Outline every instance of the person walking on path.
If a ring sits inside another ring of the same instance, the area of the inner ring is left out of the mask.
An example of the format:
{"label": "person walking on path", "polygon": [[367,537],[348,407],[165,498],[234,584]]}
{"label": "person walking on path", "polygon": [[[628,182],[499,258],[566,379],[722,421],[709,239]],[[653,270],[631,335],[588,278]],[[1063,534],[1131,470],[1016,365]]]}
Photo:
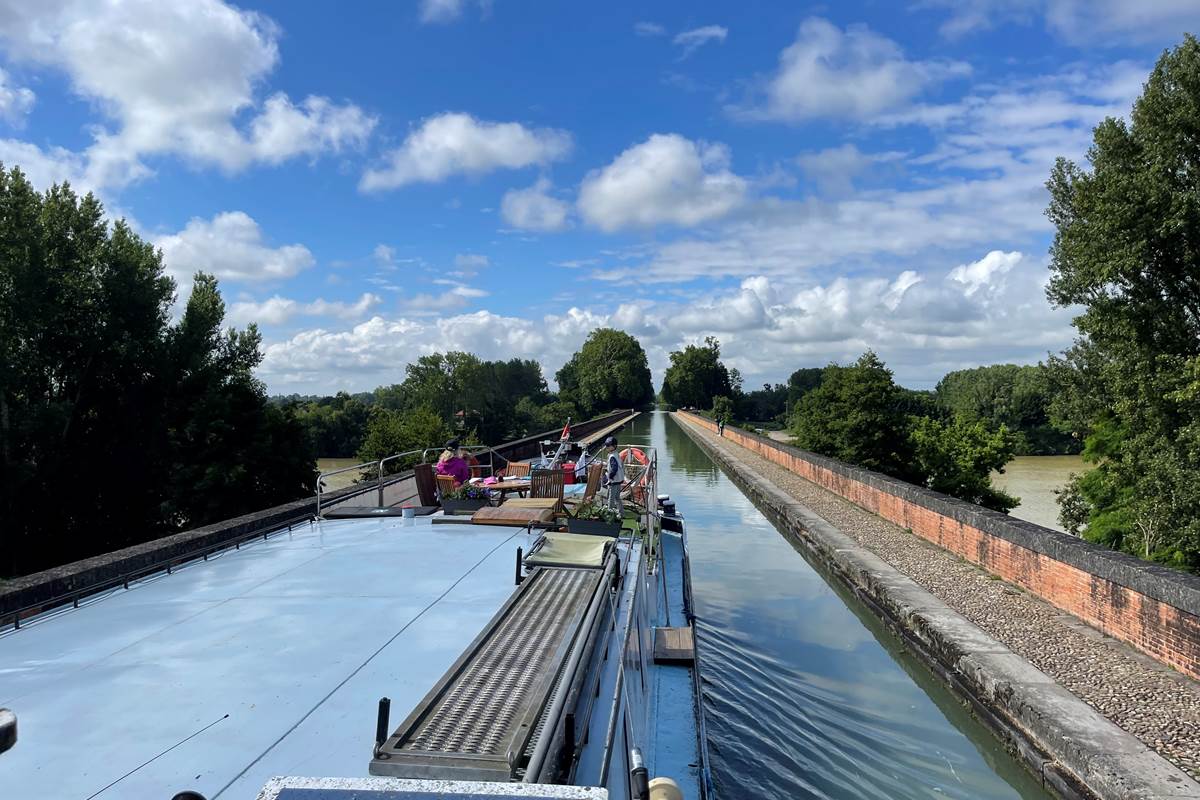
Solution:
{"label": "person walking on path", "polygon": [[724,418],[718,419],[718,434],[723,437],[725,426],[725,422]]}
{"label": "person walking on path", "polygon": [[606,467],[603,477],[603,484],[607,490],[607,505],[619,515],[623,515],[623,506],[621,496],[621,492],[625,479],[625,470],[617,449],[617,439],[613,436],[608,436],[605,441],[605,446],[608,450]]}

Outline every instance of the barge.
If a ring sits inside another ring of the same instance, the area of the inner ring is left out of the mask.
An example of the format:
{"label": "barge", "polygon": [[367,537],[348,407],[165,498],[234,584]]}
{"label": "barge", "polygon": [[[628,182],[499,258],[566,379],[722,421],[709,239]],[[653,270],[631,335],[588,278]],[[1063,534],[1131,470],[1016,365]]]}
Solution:
{"label": "barge", "polygon": [[[0,634],[0,702],[20,716],[21,740],[0,758],[0,784],[5,798],[256,798],[263,800],[390,800],[435,797],[645,798],[712,798],[684,519],[658,485],[658,454],[644,448],[622,451],[629,477],[619,529],[607,536],[564,531],[578,495],[595,490],[586,483],[565,486],[547,513],[502,514],[539,505],[515,500],[466,517],[438,508],[318,506],[311,521],[256,542],[217,553],[42,614]],[[562,459],[573,449],[568,439],[555,452]]]}

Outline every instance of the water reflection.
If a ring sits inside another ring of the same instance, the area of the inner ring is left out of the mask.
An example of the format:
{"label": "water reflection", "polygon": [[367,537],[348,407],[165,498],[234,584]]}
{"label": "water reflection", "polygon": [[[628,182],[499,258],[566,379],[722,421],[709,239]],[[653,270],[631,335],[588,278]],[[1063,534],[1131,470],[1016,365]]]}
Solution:
{"label": "water reflection", "polygon": [[663,414],[643,415],[621,440],[659,447],[662,491],[671,492],[688,521],[693,580],[706,681],[705,696],[715,780],[722,800],[769,797],[873,798],[1046,798],[1040,788],[882,626],[826,580],[683,432]]}

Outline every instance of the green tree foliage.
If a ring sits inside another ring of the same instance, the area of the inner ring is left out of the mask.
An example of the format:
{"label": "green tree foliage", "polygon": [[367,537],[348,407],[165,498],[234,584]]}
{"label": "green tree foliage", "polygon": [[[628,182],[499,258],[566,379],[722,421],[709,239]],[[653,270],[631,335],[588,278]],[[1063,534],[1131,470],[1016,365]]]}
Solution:
{"label": "green tree foliage", "polygon": [[713,405],[711,411],[714,420],[728,424],[732,421],[734,412],[734,402],[728,397],[722,396],[718,396],[713,398]]}
{"label": "green tree foliage", "polygon": [[851,366],[831,365],[825,368],[821,386],[806,393],[797,404],[791,420],[791,429],[797,446],[867,468],[910,480],[915,476],[913,457],[909,441],[907,417],[900,408],[901,389],[894,383],[892,373],[873,352],[867,351]]}
{"label": "green tree foliage", "polygon": [[1194,570],[1200,567],[1200,489],[1200,398],[1195,377],[1200,373],[1200,117],[1200,43],[1189,34],[1179,46],[1160,57],[1132,111],[1131,122],[1109,118],[1095,129],[1089,169],[1061,159],[1047,182],[1052,199],[1047,213],[1056,227],[1047,295],[1055,304],[1084,308],[1074,322],[1079,336],[1074,346],[1049,365],[1059,398],[1053,410],[1069,426],[1088,437],[1084,455],[1098,466],[1073,484],[1064,499],[1074,519],[1086,508],[1086,537],[1133,553]]}
{"label": "green tree foliage", "polygon": [[789,377],[787,384],[787,397],[785,413],[789,415],[802,397],[810,391],[820,386],[824,375],[824,369],[817,367],[812,368],[800,368],[793,372]]}
{"label": "green tree foliage", "polygon": [[675,351],[670,354],[670,365],[666,370],[661,394],[664,402],[677,408],[690,407],[705,409],[710,408],[716,396],[731,396],[732,390],[729,372],[720,360],[720,343],[711,336],[706,338],[704,346],[688,345],[681,351]]}
{"label": "green tree foliage", "polygon": [[357,454],[366,431],[371,406],[343,391],[334,396],[314,399],[303,403],[295,402],[287,404],[294,408],[299,420],[306,430],[310,443],[310,449],[321,457],[351,457]]}
{"label": "green tree foliage", "polygon": [[788,388],[782,384],[764,384],[763,388],[747,392],[738,392],[732,400],[735,408],[734,415],[737,419],[761,423],[786,423]]}
{"label": "green tree foliage", "polygon": [[1019,499],[991,486],[990,477],[993,470],[1001,471],[1013,456],[1015,437],[1003,426],[993,430],[982,420],[970,420],[960,414],[947,421],[926,417],[914,417],[910,435],[915,460],[916,472],[924,477],[925,485],[937,491],[997,510],[1006,512],[1018,504]]}
{"label": "green tree foliage", "polygon": [[806,393],[796,405],[790,424],[797,446],[1005,512],[1017,504],[1017,499],[991,487],[991,471],[1001,469],[1013,456],[1014,436],[1005,428],[994,429],[985,422],[957,415],[945,420],[931,393],[903,389],[895,384],[890,369],[870,350],[849,366],[827,366],[820,385]]}
{"label": "green tree foliage", "polygon": [[[403,410],[397,410],[378,405],[372,408],[363,441],[357,455],[360,462],[371,462],[409,451],[440,447],[452,436],[452,431],[441,416],[432,407],[424,406]],[[385,473],[390,474],[406,469],[419,462],[421,457],[419,453],[406,458],[396,459],[385,465]]]}
{"label": "green tree foliage", "polygon": [[169,323],[175,284],[164,274],[160,255],[122,222],[106,225],[100,203],[90,195],[79,199],[66,184],[39,194],[18,169],[0,171],[0,575],[27,572],[140,542],[178,530],[295,498],[312,487],[311,461],[292,412],[267,405],[263,389],[249,373],[258,360],[258,332],[222,331],[224,311],[212,279],[199,274],[182,321]]}
{"label": "green tree foliage", "polygon": [[539,364],[534,360],[485,361],[472,354],[460,352],[422,356],[406,368],[406,377],[403,383],[377,389],[374,396],[376,405],[400,411],[424,407],[433,411],[459,434],[474,430],[482,441],[496,443],[525,435],[526,431],[518,424],[515,410],[522,397],[533,403],[540,406],[549,400],[549,393]]}
{"label": "green tree foliage", "polygon": [[1016,435],[1016,455],[1041,455],[1075,453],[1082,449],[1082,441],[1057,428],[1051,421],[1051,401],[1054,393],[1049,369],[1043,365],[1025,366],[1003,364],[950,372],[940,381],[936,389],[937,401],[951,414],[984,421],[993,427],[1005,426]]}
{"label": "green tree foliage", "polygon": [[624,332],[609,328],[599,328],[591,332],[579,351],[556,374],[561,398],[576,405],[584,415],[590,417],[618,408],[642,408],[653,402],[654,392],[646,353],[636,338]]}

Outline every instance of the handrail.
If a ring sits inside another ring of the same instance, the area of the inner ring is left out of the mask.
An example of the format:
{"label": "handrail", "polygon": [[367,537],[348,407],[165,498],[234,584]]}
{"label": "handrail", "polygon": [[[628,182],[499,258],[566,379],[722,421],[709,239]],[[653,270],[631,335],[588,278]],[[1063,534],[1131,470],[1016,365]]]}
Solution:
{"label": "handrail", "polygon": [[321,514],[322,498],[322,494],[324,486],[324,478],[347,472],[360,470],[364,467],[375,465],[379,462],[364,462],[359,464],[319,473],[316,488],[316,516],[319,520]]}
{"label": "handrail", "polygon": [[386,462],[413,455],[422,451],[416,450],[411,450],[385,457],[379,460],[377,471],[378,492],[377,505],[381,508],[384,504],[384,482],[383,484],[384,472],[383,467]]}

